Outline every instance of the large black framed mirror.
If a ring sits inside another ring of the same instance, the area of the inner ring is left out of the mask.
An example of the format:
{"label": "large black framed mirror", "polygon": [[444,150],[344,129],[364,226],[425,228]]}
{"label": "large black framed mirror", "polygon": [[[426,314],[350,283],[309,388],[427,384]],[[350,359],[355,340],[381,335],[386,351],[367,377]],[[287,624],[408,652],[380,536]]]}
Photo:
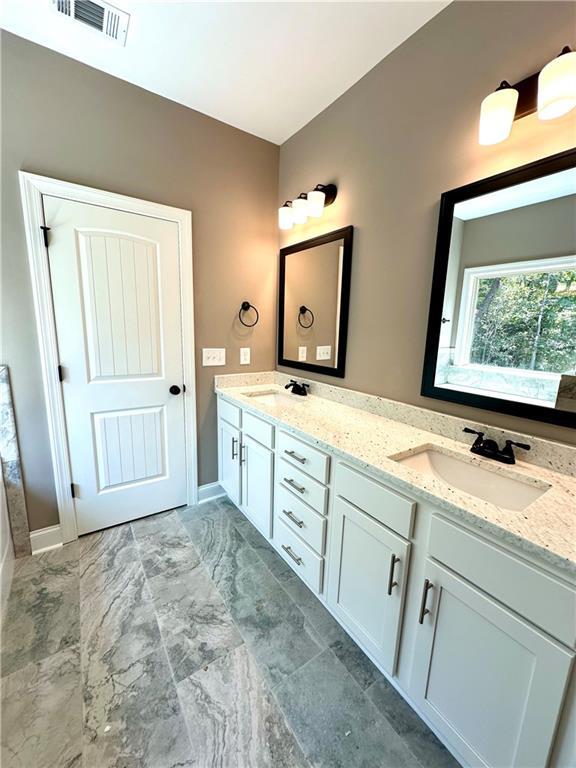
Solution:
{"label": "large black framed mirror", "polygon": [[441,199],[435,261],[421,394],[429,397],[569,427],[576,427],[576,150],[570,150],[444,193]]}
{"label": "large black framed mirror", "polygon": [[280,249],[278,317],[278,364],[285,366],[336,377],[344,377],[345,371],[353,237],[353,227],[350,226]]}

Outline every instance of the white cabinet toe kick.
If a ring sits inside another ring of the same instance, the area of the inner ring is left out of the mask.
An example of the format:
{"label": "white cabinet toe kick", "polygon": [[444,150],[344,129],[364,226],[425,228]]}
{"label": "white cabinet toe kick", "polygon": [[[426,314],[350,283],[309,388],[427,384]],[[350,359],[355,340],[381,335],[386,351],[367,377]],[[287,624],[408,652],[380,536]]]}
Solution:
{"label": "white cabinet toe kick", "polygon": [[219,395],[218,401],[219,481],[231,499],[264,536],[464,766],[491,768],[573,768],[576,764],[576,587],[504,543],[438,510],[422,499],[409,497],[342,459],[291,430],[277,420],[259,416]]}

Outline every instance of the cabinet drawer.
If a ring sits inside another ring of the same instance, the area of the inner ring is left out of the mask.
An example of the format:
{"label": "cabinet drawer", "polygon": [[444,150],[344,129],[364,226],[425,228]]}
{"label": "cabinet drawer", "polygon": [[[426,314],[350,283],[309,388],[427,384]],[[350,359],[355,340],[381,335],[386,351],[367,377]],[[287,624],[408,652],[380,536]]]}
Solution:
{"label": "cabinet drawer", "polygon": [[335,493],[353,504],[383,524],[407,538],[411,535],[416,503],[390,490],[379,483],[343,464],[337,464],[335,476]]}
{"label": "cabinet drawer", "polygon": [[278,455],[293,465],[297,467],[323,484],[327,484],[329,472],[329,456],[317,449],[299,440],[284,432],[279,432],[278,441]]}
{"label": "cabinet drawer", "polygon": [[472,583],[553,636],[572,647],[576,647],[576,590],[573,589],[527,563],[441,517],[433,516],[431,524],[429,551],[430,555],[461,575]]}
{"label": "cabinet drawer", "polygon": [[320,515],[279,484],[275,494],[275,519],[282,521],[319,554],[323,556],[325,549],[325,540],[326,518]]}
{"label": "cabinet drawer", "polygon": [[285,560],[316,594],[322,591],[323,559],[314,552],[295,534],[288,527],[282,520],[277,520],[275,525],[274,540],[278,551]]}
{"label": "cabinet drawer", "polygon": [[298,469],[283,459],[279,459],[277,469],[277,478],[279,483],[285,488],[289,489],[296,497],[305,502],[314,509],[321,514],[325,514],[327,497],[327,488]]}
{"label": "cabinet drawer", "polygon": [[230,424],[238,428],[241,426],[241,409],[220,398],[219,397],[218,402],[218,416]]}
{"label": "cabinet drawer", "polygon": [[242,429],[243,433],[249,436],[261,444],[268,448],[273,449],[274,445],[274,427],[270,424],[249,413],[244,412],[243,417],[243,425]]}

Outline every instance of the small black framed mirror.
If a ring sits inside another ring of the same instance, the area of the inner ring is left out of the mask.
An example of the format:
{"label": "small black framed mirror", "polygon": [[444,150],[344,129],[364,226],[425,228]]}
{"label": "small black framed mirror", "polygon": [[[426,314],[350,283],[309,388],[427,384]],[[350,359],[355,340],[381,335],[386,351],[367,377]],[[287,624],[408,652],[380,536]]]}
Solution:
{"label": "small black framed mirror", "polygon": [[353,227],[350,226],[280,249],[278,319],[278,364],[290,367],[337,377],[344,377],[345,369],[350,291],[353,236]]}
{"label": "small black framed mirror", "polygon": [[570,150],[442,194],[421,393],[425,396],[568,427],[576,427],[576,150]]}

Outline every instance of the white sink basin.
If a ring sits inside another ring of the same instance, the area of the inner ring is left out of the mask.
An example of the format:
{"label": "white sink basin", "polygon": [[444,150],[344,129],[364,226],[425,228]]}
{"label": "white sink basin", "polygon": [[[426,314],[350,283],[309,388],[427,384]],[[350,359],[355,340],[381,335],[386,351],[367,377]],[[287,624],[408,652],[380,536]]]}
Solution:
{"label": "white sink basin", "polygon": [[301,396],[285,394],[272,389],[271,391],[259,392],[245,392],[243,395],[259,403],[267,405],[282,407],[290,407],[300,405],[304,398]]}
{"label": "white sink basin", "polygon": [[551,487],[540,480],[537,485],[533,485],[520,478],[515,478],[502,474],[430,448],[426,448],[416,453],[395,460],[402,464],[426,475],[432,476],[457,489],[502,508],[514,511],[522,511],[547,491]]}

